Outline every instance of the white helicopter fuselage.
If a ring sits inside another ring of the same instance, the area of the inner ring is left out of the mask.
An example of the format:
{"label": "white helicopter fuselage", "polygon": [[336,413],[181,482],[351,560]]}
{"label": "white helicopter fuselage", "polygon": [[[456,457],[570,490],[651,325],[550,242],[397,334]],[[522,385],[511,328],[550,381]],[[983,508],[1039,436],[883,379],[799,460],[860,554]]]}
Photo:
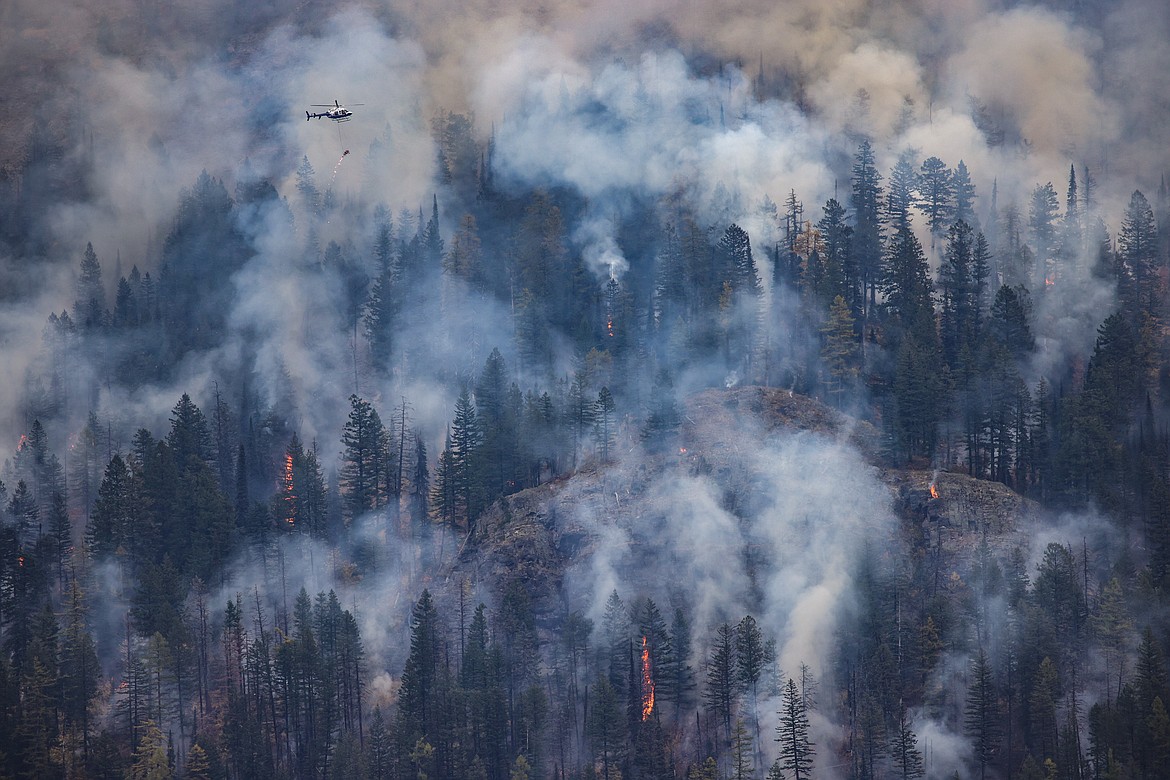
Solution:
{"label": "white helicopter fuselage", "polygon": [[327,118],[337,122],[347,121],[352,118],[353,112],[346,108],[338,105],[323,112],[313,113],[306,111],[306,120],[313,119]]}

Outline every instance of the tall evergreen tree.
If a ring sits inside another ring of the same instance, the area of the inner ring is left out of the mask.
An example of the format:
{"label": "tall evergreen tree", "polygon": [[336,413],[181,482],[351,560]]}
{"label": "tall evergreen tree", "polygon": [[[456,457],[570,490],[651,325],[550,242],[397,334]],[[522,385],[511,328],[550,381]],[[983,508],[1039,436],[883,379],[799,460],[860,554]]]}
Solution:
{"label": "tall evergreen tree", "polygon": [[912,332],[922,341],[929,340],[934,330],[934,312],[932,300],[933,284],[930,277],[928,264],[920,244],[908,225],[896,226],[888,249],[881,287],[885,297],[885,308],[894,317],[901,328],[908,332]]}
{"label": "tall evergreen tree", "polygon": [[80,266],[80,271],[76,286],[77,295],[73,309],[74,313],[73,320],[82,330],[91,330],[102,327],[105,323],[106,307],[106,300],[101,267],[91,242],[87,244]]}
{"label": "tall evergreen tree", "polygon": [[823,208],[823,216],[816,224],[824,244],[825,290],[824,297],[831,300],[837,296],[843,296],[855,319],[863,314],[864,297],[859,273],[852,250],[853,230],[846,222],[845,208],[835,199],[829,199]]}
{"label": "tall evergreen tree", "polygon": [[906,780],[925,776],[923,755],[917,747],[917,738],[911,728],[907,712],[903,709],[893,741],[890,752],[901,777]]}
{"label": "tall evergreen tree", "polygon": [[483,432],[477,412],[466,386],[457,399],[450,433],[451,441],[448,451],[450,455],[450,473],[447,479],[450,483],[458,516],[466,525],[469,538],[473,537],[475,528],[474,521],[480,510],[483,492],[480,451],[483,441]]}
{"label": "tall evergreen tree", "polygon": [[394,335],[403,304],[403,300],[398,259],[393,247],[393,229],[389,212],[384,210],[379,213],[374,245],[375,276],[363,309],[362,320],[372,362],[376,369],[385,370],[389,368],[395,346]]}
{"label": "tall evergreen tree", "polygon": [[706,664],[706,681],[704,693],[704,701],[708,709],[722,726],[724,735],[729,738],[731,733],[731,717],[738,699],[739,686],[736,675],[735,640],[735,631],[729,623],[722,623],[717,630],[715,640]]}
{"label": "tall evergreen tree", "polygon": [[98,687],[102,674],[95,643],[85,624],[86,609],[81,590],[76,581],[71,584],[60,653],[60,666],[62,711],[65,727],[77,733],[81,745],[83,758],[88,759],[91,733],[90,707],[98,692]]}
{"label": "tall evergreen tree", "polygon": [[1032,281],[1032,289],[1042,289],[1046,283],[1055,279],[1056,266],[1058,198],[1052,184],[1049,182],[1044,185],[1038,185],[1033,191],[1029,206],[1029,230],[1032,250],[1036,259],[1036,276]]}
{"label": "tall evergreen tree", "polygon": [[602,387],[598,395],[595,414],[595,435],[598,445],[602,462],[607,464],[610,460],[610,455],[615,446],[614,435],[615,422],[614,417],[615,403],[608,387]]}
{"label": "tall evergreen tree", "polygon": [[595,764],[600,764],[600,780],[612,780],[622,776],[620,771],[621,763],[626,753],[625,727],[616,693],[606,677],[602,674],[595,683],[586,728]]}
{"label": "tall evergreen tree", "polygon": [[442,660],[440,630],[437,610],[428,589],[424,590],[412,611],[410,623],[410,652],[404,668],[399,699],[399,717],[412,742],[417,739],[432,738],[437,727],[439,671]]}
{"label": "tall evergreen tree", "polygon": [[894,230],[909,228],[911,224],[911,209],[915,204],[919,181],[918,173],[914,168],[913,160],[915,155],[915,151],[909,149],[902,152],[890,173],[886,189],[886,205],[884,217],[886,225]]}
{"label": "tall evergreen tree", "polygon": [[975,187],[970,178],[970,174],[964,161],[960,160],[954,172],[953,179],[955,206],[954,221],[963,221],[975,228],[979,225],[974,209],[974,202],[977,197]]}
{"label": "tall evergreen tree", "polygon": [[815,746],[809,736],[809,723],[805,701],[793,679],[789,678],[783,690],[776,741],[780,743],[780,752],[779,761],[781,768],[792,773],[794,780],[812,777],[813,761],[815,754]]}
{"label": "tall evergreen tree", "polygon": [[986,778],[987,766],[994,761],[999,751],[1000,723],[997,702],[997,695],[990,662],[985,651],[981,647],[973,662],[964,715],[964,727],[973,742],[975,758],[979,765],[981,778]]}
{"label": "tall evergreen tree", "polygon": [[854,330],[854,322],[849,305],[843,297],[838,295],[832,302],[827,319],[821,327],[822,340],[821,355],[828,373],[826,384],[828,394],[839,409],[854,390],[860,369],[860,345]]}
{"label": "tall evergreen tree", "polygon": [[340,480],[344,514],[350,522],[382,504],[384,485],[382,481],[385,470],[384,445],[385,429],[378,414],[371,404],[355,395],[350,395],[351,409],[342,436],[341,442],[344,448],[341,455]]}
{"label": "tall evergreen tree", "polygon": [[881,204],[882,198],[881,176],[876,167],[874,154],[869,139],[863,138],[854,159],[851,180],[851,204],[854,214],[854,225],[852,249],[860,276],[862,289],[868,297],[866,312],[867,318],[876,304],[876,295],[881,276],[882,242]]}
{"label": "tall evergreen tree", "polygon": [[1158,276],[1159,263],[1158,230],[1152,207],[1140,191],[1134,191],[1126,208],[1117,238],[1118,257],[1129,284],[1122,286],[1122,293],[1134,312],[1146,312],[1164,315],[1165,281]]}
{"label": "tall evergreen tree", "polygon": [[939,271],[942,302],[940,321],[940,338],[944,356],[949,366],[958,369],[958,359],[963,350],[973,351],[976,347],[976,340],[979,330],[979,281],[976,274],[973,238],[970,226],[963,222],[955,222],[948,231],[944,259]]}
{"label": "tall evergreen tree", "polygon": [[923,162],[918,173],[918,199],[916,204],[926,217],[933,241],[933,237],[942,235],[955,221],[956,206],[955,201],[955,183],[954,174],[941,159],[932,156]]}

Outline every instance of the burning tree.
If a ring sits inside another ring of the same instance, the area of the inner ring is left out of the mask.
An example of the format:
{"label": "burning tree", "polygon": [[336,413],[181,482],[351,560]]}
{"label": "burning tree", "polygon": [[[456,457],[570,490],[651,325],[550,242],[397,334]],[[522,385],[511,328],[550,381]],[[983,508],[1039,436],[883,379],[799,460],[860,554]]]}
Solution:
{"label": "burning tree", "polygon": [[647,639],[644,635],[642,639],[641,662],[642,714],[642,722],[647,721],[653,713],[655,701],[655,690],[649,649],[647,645]]}

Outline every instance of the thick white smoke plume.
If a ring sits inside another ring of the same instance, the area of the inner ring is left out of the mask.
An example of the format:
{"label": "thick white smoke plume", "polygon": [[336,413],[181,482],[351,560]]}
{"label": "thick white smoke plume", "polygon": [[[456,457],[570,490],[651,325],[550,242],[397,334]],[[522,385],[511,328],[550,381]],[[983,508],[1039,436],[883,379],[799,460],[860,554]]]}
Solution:
{"label": "thick white smoke plume", "polygon": [[[812,223],[829,197],[848,205],[850,165],[859,138],[871,137],[883,175],[906,150],[972,171],[979,221],[990,225],[993,186],[1001,209],[1013,203],[1025,213],[1032,188],[1051,181],[1062,197],[1070,165],[1093,172],[1100,215],[1113,227],[1132,189],[1154,193],[1170,138],[1167,24],[1169,12],[1160,0],[1124,0],[1079,14],[994,0],[750,0],[730,6],[693,0],[345,1],[333,4],[277,2],[256,10],[228,0],[205,0],[163,10],[138,1],[17,0],[0,7],[0,63],[17,99],[0,99],[0,182],[24,196],[38,251],[0,259],[0,341],[7,367],[0,375],[0,441],[13,443],[26,429],[26,380],[45,360],[40,346],[47,315],[73,307],[78,263],[89,241],[101,260],[109,305],[119,277],[134,267],[156,274],[183,195],[205,171],[234,194],[238,185],[270,182],[279,197],[239,216],[249,259],[234,275],[224,338],[217,348],[190,354],[165,383],[130,389],[105,376],[96,401],[104,415],[163,434],[174,400],[187,391],[206,408],[224,368],[246,366],[254,391],[270,406],[288,405],[303,442],[319,441],[325,468],[332,468],[351,393],[372,398],[386,414],[405,396],[433,459],[440,449],[459,383],[475,375],[494,346],[515,366],[515,304],[463,289],[459,322],[435,323],[442,295],[435,285],[414,291],[398,342],[411,348],[379,379],[360,362],[361,320],[335,276],[323,275],[319,253],[332,243],[372,279],[375,213],[391,213],[396,239],[407,240],[437,205],[445,238],[459,226],[463,199],[444,183],[431,123],[445,111],[467,114],[498,189],[509,195],[527,188],[566,190],[585,204],[565,234],[599,287],[652,261],[623,251],[617,229],[640,204],[672,205],[695,214],[704,228],[739,223],[750,232],[760,266],[781,228],[760,206],[796,194]],[[826,676],[837,617],[850,597],[849,560],[868,534],[880,539],[894,527],[886,490],[851,445],[813,435],[776,437],[764,450],[732,458],[753,478],[751,512],[728,507],[713,478],[681,468],[646,487],[647,502],[671,525],[669,534],[583,518],[598,540],[592,559],[568,575],[571,593],[599,613],[613,588],[671,599],[670,572],[685,571],[697,630],[753,613],[778,644],[780,666],[791,676],[805,663]],[[1035,302],[1039,353],[1030,382],[1073,355],[1087,355],[1112,295],[1083,258]],[[411,564],[395,562],[384,577],[356,589],[367,647],[391,646],[405,637],[376,611],[381,603],[401,603]],[[51,141],[86,178],[64,201],[34,202],[35,188],[12,178]],[[944,726],[927,721],[920,732],[943,770],[964,765],[966,749]],[[780,346],[803,339],[798,305],[780,294],[768,320]],[[305,120],[305,111],[337,100],[354,108],[353,121]],[[76,408],[50,433],[61,442],[78,429],[89,409]],[[680,366],[683,381],[727,376],[727,366]],[[316,588],[322,549],[290,579]],[[570,365],[563,334],[550,334],[558,368]],[[305,196],[309,167],[321,201]],[[819,721],[820,738],[832,743],[834,725]],[[640,569],[651,546],[660,561]],[[240,563],[234,582],[256,574]],[[124,449],[133,430],[113,435]]]}
{"label": "thick white smoke plume", "polygon": [[[750,221],[764,197],[796,192],[813,220],[827,196],[846,202],[851,137],[872,134],[884,170],[907,148],[971,168],[980,197],[976,212],[986,216],[993,180],[1003,203],[1022,204],[1033,186],[1050,180],[1061,189],[1071,162],[1093,170],[1103,205],[1139,186],[1153,191],[1160,126],[1149,111],[1159,101],[1133,86],[1141,65],[1166,61],[1165,44],[1133,19],[1164,16],[1155,3],[1121,2],[1111,14],[1077,17],[1033,7],[1015,9],[977,0],[957,4],[914,1],[744,4],[731,13],[691,3],[436,4],[352,3],[323,12],[306,9],[271,18],[206,1],[147,26],[130,2],[71,12],[76,23],[62,26],[40,48],[24,45],[40,33],[55,4],[16,3],[8,13],[6,61],[31,94],[46,94],[42,133],[79,140],[72,154],[90,166],[88,190],[69,203],[50,203],[37,217],[49,237],[50,263],[74,267],[86,242],[92,241],[106,271],[107,294],[112,296],[114,266],[154,268],[181,192],[205,170],[232,187],[240,179],[268,178],[296,208],[295,171],[305,156],[321,173],[347,147],[356,158],[336,176],[335,193],[363,210],[384,202],[393,210],[418,208],[437,189],[429,119],[439,110],[472,111],[481,142],[494,132],[494,164],[503,183],[569,186],[588,198],[593,219],[578,229],[579,246],[601,279],[622,274],[627,263],[603,227],[624,213],[630,196],[660,198],[681,192],[712,221]],[[342,127],[300,119],[306,106],[335,100],[366,104]],[[287,344],[272,364],[296,365],[295,378],[338,369],[328,361],[305,365],[305,347]],[[9,379],[0,410],[7,439],[28,424],[18,418],[18,391]],[[5,326],[8,342],[31,343],[40,335],[35,315]],[[59,274],[40,294],[66,308],[74,296],[67,278]],[[17,115],[1,128],[19,150],[29,117]],[[251,320],[278,326],[258,312],[254,286],[247,285],[241,300]],[[10,257],[4,263],[25,281],[40,268]],[[318,236],[322,244],[354,238],[337,219],[337,233]],[[258,245],[270,244],[262,224],[252,234]],[[296,393],[309,398],[314,379]]]}

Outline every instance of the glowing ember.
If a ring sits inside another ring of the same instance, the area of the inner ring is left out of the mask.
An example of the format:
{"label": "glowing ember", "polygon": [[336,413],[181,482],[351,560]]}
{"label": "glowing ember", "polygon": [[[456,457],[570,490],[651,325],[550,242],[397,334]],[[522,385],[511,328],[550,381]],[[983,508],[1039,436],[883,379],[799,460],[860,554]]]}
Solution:
{"label": "glowing ember", "polygon": [[931,498],[936,499],[940,496],[936,485],[932,483],[929,488],[931,496]]}
{"label": "glowing ember", "polygon": [[679,450],[679,455],[683,455],[687,454],[688,450],[684,447],[680,447]]}
{"label": "glowing ember", "polygon": [[1045,278],[1045,286],[1053,286],[1055,283],[1055,279],[1053,275],[1050,275]]}
{"label": "glowing ember", "polygon": [[19,556],[18,559],[18,566],[23,567],[25,559],[24,556]]}
{"label": "glowing ember", "polygon": [[612,318],[607,318],[606,326],[607,330],[607,335],[610,337],[614,337],[614,327]]}
{"label": "glowing ember", "polygon": [[646,721],[650,716],[654,707],[654,698],[655,694],[654,683],[652,678],[650,660],[646,637],[642,637],[642,721]]}
{"label": "glowing ember", "polygon": [[27,435],[22,434],[19,441],[16,450],[20,451],[27,445],[28,441]]}

